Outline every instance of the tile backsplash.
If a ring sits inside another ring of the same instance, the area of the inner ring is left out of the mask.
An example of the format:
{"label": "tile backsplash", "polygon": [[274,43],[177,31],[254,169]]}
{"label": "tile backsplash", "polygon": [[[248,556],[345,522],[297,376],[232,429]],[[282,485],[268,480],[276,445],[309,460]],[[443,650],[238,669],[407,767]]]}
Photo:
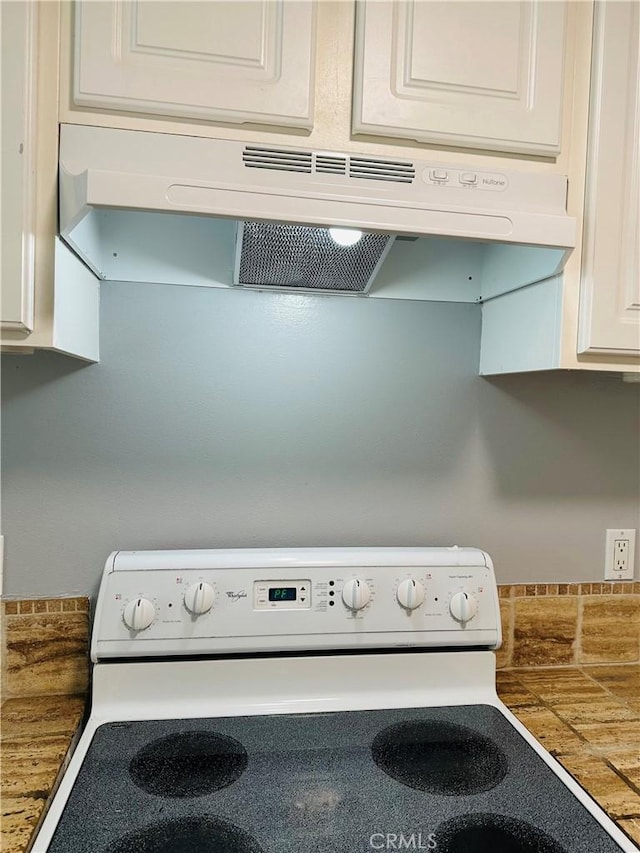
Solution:
{"label": "tile backsplash", "polygon": [[9,601],[2,603],[2,699],[29,696],[85,693],[88,683],[89,598],[84,597]]}
{"label": "tile backsplash", "polygon": [[[499,586],[499,591],[503,636],[503,646],[496,654],[498,668],[581,665],[605,663],[634,663],[640,661],[640,582],[621,583],[525,584]],[[85,597],[3,601],[2,609],[2,698],[28,696],[84,693],[87,689],[89,669],[88,654],[90,601]]]}
{"label": "tile backsplash", "polygon": [[499,586],[500,605],[503,633],[503,646],[497,653],[498,668],[538,666],[582,665],[600,663],[631,663],[640,661],[640,582],[614,583],[530,584]]}

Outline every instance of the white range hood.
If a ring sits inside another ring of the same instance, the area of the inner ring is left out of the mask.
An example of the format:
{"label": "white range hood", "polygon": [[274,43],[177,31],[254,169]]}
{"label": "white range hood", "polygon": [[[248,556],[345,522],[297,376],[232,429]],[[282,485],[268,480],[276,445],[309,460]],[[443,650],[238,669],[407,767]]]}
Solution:
{"label": "white range hood", "polygon": [[400,158],[387,159],[264,144],[78,126],[62,125],[60,152],[60,235],[74,251],[101,279],[162,282],[205,286],[234,287],[236,222],[253,221],[350,228],[411,238],[396,240],[367,295],[403,298],[448,298],[454,301],[480,301],[559,273],[576,239],[576,222],[566,214],[567,181],[563,176],[499,170],[480,170]]}

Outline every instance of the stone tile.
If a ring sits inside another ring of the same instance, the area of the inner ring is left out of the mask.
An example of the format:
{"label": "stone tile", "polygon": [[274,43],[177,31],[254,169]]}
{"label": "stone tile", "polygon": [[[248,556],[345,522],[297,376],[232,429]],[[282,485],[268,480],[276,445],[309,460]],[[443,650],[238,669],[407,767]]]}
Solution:
{"label": "stone tile", "polygon": [[591,666],[583,667],[584,672],[616,696],[634,702],[640,703],[640,667],[624,665],[610,665],[608,666]]}
{"label": "stone tile", "polygon": [[605,689],[594,682],[576,668],[564,667],[554,667],[541,670],[516,670],[515,672],[519,680],[530,690],[537,695],[546,703],[553,704],[557,702],[565,702],[573,700],[582,700],[588,697],[607,698],[609,695]]}
{"label": "stone tile", "polygon": [[602,759],[584,752],[567,753],[558,757],[559,761],[598,802],[611,817],[618,818],[640,815],[640,795],[627,785]]}
{"label": "stone tile", "polygon": [[2,749],[3,762],[0,777],[0,788],[3,800],[7,797],[25,797],[33,799],[46,799],[52,787],[68,749],[70,741],[69,736],[43,736],[33,740],[17,740],[4,743]]}
{"label": "stone tile", "polygon": [[500,669],[510,666],[512,655],[512,629],[513,607],[511,600],[502,599],[499,601],[502,630],[502,646],[496,653],[496,666]]}
{"label": "stone tile", "polygon": [[497,671],[497,692],[503,702],[512,710],[518,707],[539,705],[539,701],[537,697],[523,686],[523,684],[513,675],[509,672]]}
{"label": "stone tile", "polygon": [[565,584],[558,584],[558,594],[563,595],[578,596],[581,592],[581,583],[567,583]]}
{"label": "stone tile", "polygon": [[16,698],[7,700],[2,704],[2,725],[1,738],[2,742],[24,739],[30,739],[46,735],[64,735],[71,736],[77,728],[83,715],[86,701],[84,696],[43,696]]}
{"label": "stone tile", "polygon": [[607,761],[627,779],[635,786],[640,789],[640,743],[635,746],[619,750],[607,751],[606,756]]}
{"label": "stone tile", "polygon": [[572,723],[573,728],[589,743],[608,752],[618,748],[626,748],[631,745],[640,744],[640,718],[633,720],[620,720],[613,722],[578,722]]}
{"label": "stone tile", "polygon": [[18,601],[5,601],[4,604],[4,611],[5,615],[13,615],[18,613]]}
{"label": "stone tile", "polygon": [[630,819],[617,821],[620,827],[636,844],[640,846],[640,818],[634,818]]}
{"label": "stone tile", "polygon": [[611,662],[627,662],[638,661],[640,654],[640,596],[611,596],[603,595],[596,598],[590,597],[584,600],[582,621],[580,663]]}
{"label": "stone tile", "polygon": [[0,849],[4,853],[23,853],[26,849],[45,804],[45,799],[41,798],[15,797],[2,797],[2,819],[0,835]]}
{"label": "stone tile", "polygon": [[578,606],[577,598],[570,596],[519,598],[514,603],[514,637],[513,666],[532,666],[570,664],[574,662],[574,652]]}
{"label": "stone tile", "polygon": [[577,753],[584,748],[584,742],[561,720],[548,708],[535,706],[531,707],[516,707],[512,709],[514,713],[544,747],[554,756],[567,752]]}
{"label": "stone tile", "polygon": [[579,702],[558,702],[554,704],[553,709],[555,713],[571,725],[601,723],[614,725],[621,721],[640,720],[640,715],[636,714],[626,703],[619,702],[605,693],[604,697],[583,697]]}
{"label": "stone tile", "polygon": [[74,613],[20,615],[7,618],[5,623],[6,639],[6,687],[8,695],[17,696],[51,694],[72,694],[83,693],[87,688],[89,666],[87,653],[88,639],[88,614]]}

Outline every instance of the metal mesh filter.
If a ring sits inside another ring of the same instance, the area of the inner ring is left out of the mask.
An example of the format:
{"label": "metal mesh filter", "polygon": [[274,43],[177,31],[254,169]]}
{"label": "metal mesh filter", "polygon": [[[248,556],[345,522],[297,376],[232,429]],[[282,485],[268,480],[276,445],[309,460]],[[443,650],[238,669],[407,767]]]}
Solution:
{"label": "metal mesh filter", "polygon": [[379,265],[395,237],[387,235],[366,234],[353,246],[343,247],[334,242],[327,228],[255,222],[239,223],[237,240],[240,244],[236,256],[235,282],[240,285],[265,286],[361,293],[366,291],[377,273]]}

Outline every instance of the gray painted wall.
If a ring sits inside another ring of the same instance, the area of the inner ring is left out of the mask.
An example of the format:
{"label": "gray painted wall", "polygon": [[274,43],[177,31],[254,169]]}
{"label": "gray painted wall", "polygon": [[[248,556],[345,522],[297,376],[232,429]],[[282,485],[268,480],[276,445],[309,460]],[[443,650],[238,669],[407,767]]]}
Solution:
{"label": "gray painted wall", "polygon": [[312,545],[367,545],[474,544],[493,555],[500,582],[598,580],[602,576],[605,527],[638,527],[640,463],[638,441],[639,389],[611,376],[567,373],[483,379],[476,377],[481,315],[476,305],[277,295],[172,286],[109,284],[102,287],[102,363],[89,367],[52,353],[3,358],[3,531],[6,536],[5,592],[13,597],[95,592],[105,558],[112,549]]}

